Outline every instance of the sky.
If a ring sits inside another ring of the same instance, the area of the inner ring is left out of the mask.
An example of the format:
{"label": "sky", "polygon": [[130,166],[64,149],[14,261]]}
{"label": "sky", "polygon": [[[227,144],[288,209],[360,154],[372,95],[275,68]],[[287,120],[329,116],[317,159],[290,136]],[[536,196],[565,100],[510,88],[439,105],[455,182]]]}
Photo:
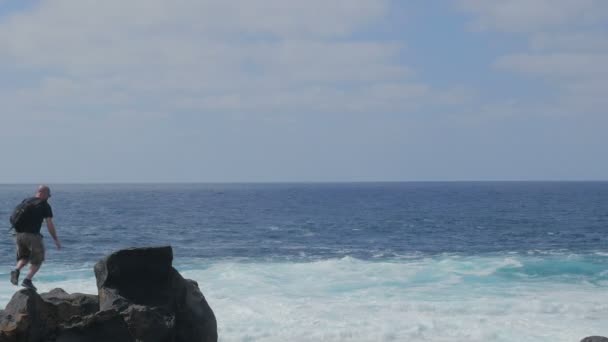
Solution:
{"label": "sky", "polygon": [[0,183],[209,182],[453,181],[470,180],[608,180],[608,0],[409,0],[255,0],[78,0],[27,1],[0,0]]}

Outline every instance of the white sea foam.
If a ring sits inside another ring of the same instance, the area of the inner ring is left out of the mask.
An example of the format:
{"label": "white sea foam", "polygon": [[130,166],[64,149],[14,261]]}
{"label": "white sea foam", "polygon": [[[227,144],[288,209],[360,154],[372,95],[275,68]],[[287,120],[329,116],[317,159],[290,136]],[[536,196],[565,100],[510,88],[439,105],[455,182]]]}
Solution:
{"label": "white sea foam", "polygon": [[[536,261],[528,257],[508,255],[492,257],[471,257],[443,256],[435,258],[401,259],[393,261],[363,261],[348,257],[330,260],[298,263],[269,263],[234,261],[208,262],[192,259],[176,265],[184,276],[197,281],[217,317],[221,341],[482,341],[524,342],[529,341],[579,341],[583,336],[608,333],[608,285],[603,281],[594,282],[574,277],[559,282],[555,277],[511,277],[509,271],[519,270]],[[41,292],[60,286],[70,292],[96,293],[95,283],[91,268],[66,268],[49,266],[41,271],[36,283]],[[5,305],[15,288],[4,284],[0,289],[0,304]],[[5,271],[0,277],[9,277]]]}

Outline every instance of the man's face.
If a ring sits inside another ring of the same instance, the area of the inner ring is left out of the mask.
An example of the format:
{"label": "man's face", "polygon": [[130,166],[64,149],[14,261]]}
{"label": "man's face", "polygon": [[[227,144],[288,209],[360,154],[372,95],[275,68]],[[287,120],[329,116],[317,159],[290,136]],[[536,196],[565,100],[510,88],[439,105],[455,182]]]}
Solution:
{"label": "man's face", "polygon": [[51,194],[50,190],[46,190],[42,189],[44,190],[39,191],[39,197],[44,200],[48,200],[51,196]]}

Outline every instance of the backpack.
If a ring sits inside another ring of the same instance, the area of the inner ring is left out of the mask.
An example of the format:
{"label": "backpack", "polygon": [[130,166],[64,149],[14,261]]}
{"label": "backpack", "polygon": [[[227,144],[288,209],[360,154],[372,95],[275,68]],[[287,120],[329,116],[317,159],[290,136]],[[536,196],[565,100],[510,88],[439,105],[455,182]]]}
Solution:
{"label": "backpack", "polygon": [[13,212],[10,217],[11,228],[15,229],[16,233],[25,232],[23,225],[28,221],[27,219],[31,214],[33,208],[40,204],[42,200],[34,197],[35,198],[24,199],[20,204],[16,206]]}

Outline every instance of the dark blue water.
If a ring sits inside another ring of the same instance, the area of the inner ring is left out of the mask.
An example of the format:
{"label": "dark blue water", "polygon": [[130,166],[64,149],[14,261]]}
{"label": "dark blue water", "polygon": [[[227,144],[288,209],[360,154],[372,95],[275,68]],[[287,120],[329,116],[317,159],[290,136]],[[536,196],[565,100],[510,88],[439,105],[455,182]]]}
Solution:
{"label": "dark blue water", "polygon": [[[46,231],[47,261],[34,280],[41,293],[60,286],[68,292],[97,293],[92,264],[105,255],[123,247],[171,244],[175,252],[174,266],[187,278],[196,280],[218,319],[220,341],[459,341],[534,342],[577,341],[588,335],[607,335],[608,319],[608,182],[464,182],[452,183],[277,184],[113,185],[52,185],[53,195],[51,202],[64,250],[56,251]],[[15,261],[12,238],[8,233],[8,217],[15,204],[35,190],[36,185],[0,185],[0,221],[4,226],[0,243],[0,308],[7,303],[18,288],[9,284],[9,271]]]}
{"label": "dark blue water", "polygon": [[[43,228],[49,252],[55,260],[65,263],[91,262],[112,251],[124,247],[172,244],[176,257],[229,258],[292,260],[324,259],[349,256],[361,259],[390,258],[419,253],[426,255],[449,253],[472,255],[501,252],[520,252],[567,251],[578,253],[605,251],[608,246],[608,182],[449,182],[445,183],[355,183],[333,184],[165,184],[143,185],[52,185],[53,195],[50,201],[54,211],[58,232],[65,248],[61,253],[54,252],[48,232]],[[0,223],[8,232],[8,217],[13,207],[23,198],[33,193],[35,185],[0,185]],[[0,260],[3,264],[12,263],[14,255],[13,241],[8,233],[2,233],[0,241]]]}

